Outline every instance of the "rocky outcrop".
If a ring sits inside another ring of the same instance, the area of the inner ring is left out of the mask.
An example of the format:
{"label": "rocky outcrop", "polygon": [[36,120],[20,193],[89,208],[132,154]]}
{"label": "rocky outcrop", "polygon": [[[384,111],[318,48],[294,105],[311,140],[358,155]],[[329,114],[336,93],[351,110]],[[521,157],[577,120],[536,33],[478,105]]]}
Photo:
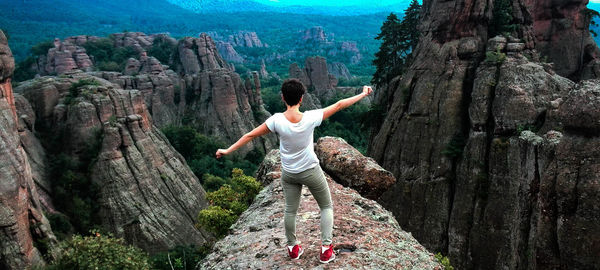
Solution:
{"label": "rocky outcrop", "polygon": [[266,65],[264,59],[261,62],[261,67],[259,71],[260,77],[264,79],[267,79],[271,77],[271,76],[268,72],[266,68]]}
{"label": "rocky outcrop", "polygon": [[55,39],[54,43],[54,47],[49,49],[47,54],[39,57],[36,70],[41,75],[58,75],[73,71],[74,70],[91,71],[93,67],[92,61],[82,46],[86,41],[97,39],[96,37],[80,36],[75,36],[62,41],[59,39]]}
{"label": "rocky outcrop", "polygon": [[216,40],[226,42],[236,47],[260,48],[265,47],[269,47],[269,45],[261,41],[256,32],[244,31],[238,31],[228,35],[224,36],[218,33],[213,31],[214,32],[208,32],[207,34]]}
{"label": "rocky outcrop", "polygon": [[118,48],[125,47],[131,47],[135,49],[139,53],[145,52],[148,49],[153,45],[154,40],[156,36],[152,35],[149,36],[144,33],[140,32],[125,32],[121,33],[115,33],[110,36],[114,42],[114,46]]}
{"label": "rocky outcrop", "polygon": [[[598,225],[587,223],[599,215],[597,209],[589,205],[599,204],[598,196],[591,196],[586,192],[597,192],[598,187],[587,173],[599,157],[597,152],[587,151],[598,147],[597,135],[589,127],[593,126],[593,82],[577,86],[563,75],[570,76],[575,59],[566,53],[561,56],[568,59],[549,64],[538,61],[564,47],[566,40],[538,36],[533,30],[549,23],[578,21],[579,1],[564,4],[545,1],[513,2],[514,16],[519,23],[513,37],[488,37],[487,24],[494,14],[487,3],[467,0],[453,1],[432,0],[424,5],[424,18],[420,26],[423,34],[414,52],[414,62],[402,76],[391,81],[376,96],[378,103],[386,108],[385,121],[373,134],[368,154],[396,176],[397,183],[378,200],[393,212],[402,227],[410,232],[428,248],[448,253],[453,265],[460,269],[520,269],[593,268],[599,263],[594,255],[599,252],[596,233],[582,234],[582,230],[599,231]],[[556,10],[533,16],[534,11]],[[550,31],[560,32],[559,28],[551,27]],[[581,93],[580,99],[571,93]],[[575,105],[575,101],[590,105]],[[570,40],[578,44],[582,40]],[[574,123],[569,129],[566,123]]]}
{"label": "rocky outcrop", "polygon": [[515,17],[524,24],[522,27],[527,45],[534,45],[536,49],[550,61],[554,63],[554,69],[559,75],[573,79],[581,78],[586,79],[599,77],[600,73],[586,74],[581,71],[587,69],[598,69],[600,65],[600,51],[593,38],[588,31],[589,20],[591,20],[591,15],[587,10],[588,0],[577,0],[565,2],[557,2],[544,0],[533,1],[529,0],[519,6],[523,8],[515,13]]}
{"label": "rocky outcrop", "polygon": [[228,42],[218,41],[217,40],[216,45],[220,54],[226,61],[231,62],[242,63],[244,60],[237,52],[234,48],[231,43]]}
{"label": "rocky outcrop", "polygon": [[38,243],[46,243],[44,252],[49,252],[48,256],[52,258],[52,251],[57,245],[57,241],[43,212],[39,201],[36,187],[34,183],[31,168],[25,151],[21,144],[19,133],[23,128],[19,124],[11,82],[11,78],[14,67],[14,61],[4,33],[0,30],[0,116],[0,152],[0,179],[2,183],[0,187],[0,269],[25,269],[37,265],[43,265],[44,261],[40,252]]}
{"label": "rocky outcrop", "polygon": [[310,28],[303,31],[301,35],[301,41],[307,43],[314,43],[318,44],[325,43],[329,42],[327,35],[325,33],[323,28],[319,26],[315,26],[315,27]]}
{"label": "rocky outcrop", "polygon": [[94,72],[90,74],[104,79],[116,84],[122,89],[131,90],[135,89],[140,91],[143,95],[147,107],[153,119],[153,124],[160,128],[172,125],[180,125],[185,112],[185,84],[178,74],[162,64],[154,57],[147,57],[143,53],[139,60],[131,58],[127,63],[125,75],[117,72]]}
{"label": "rocky outcrop", "polygon": [[353,78],[345,64],[344,64],[340,62],[334,62],[332,63],[327,63],[327,69],[329,73],[337,78],[338,80],[343,78],[344,79],[349,80]]}
{"label": "rocky outcrop", "polygon": [[363,58],[359,50],[355,41],[349,41],[335,42],[333,33],[325,33],[323,27],[318,26],[302,31],[297,42],[296,57],[319,55],[344,59],[345,62],[353,64],[358,64]]}
{"label": "rocky outcrop", "polygon": [[[215,244],[213,251],[198,267],[198,269],[221,269],[234,268],[271,269],[275,268],[294,269],[319,268],[318,253],[321,244],[318,231],[319,208],[307,189],[303,188],[297,225],[297,234],[303,245],[305,252],[301,260],[290,261],[286,251],[283,224],[284,197],[280,182],[281,171],[278,150],[273,150],[265,158],[258,171],[257,179],[267,186],[262,190],[248,210],[244,212],[232,227],[229,235]],[[353,269],[441,269],[435,258],[410,235],[402,230],[391,214],[374,201],[363,198],[354,190],[343,187],[327,177],[332,196],[334,208],[334,243],[337,253],[336,261],[331,266],[340,266]]]}
{"label": "rocky outcrop", "polygon": [[309,93],[322,100],[326,100],[335,96],[335,88],[338,82],[336,77],[328,72],[327,63],[326,59],[322,57],[317,56],[315,57],[310,57],[305,59],[305,67],[302,69],[295,63],[290,64],[289,73],[290,78],[297,78],[305,85]]}
{"label": "rocky outcrop", "polygon": [[[247,89],[239,75],[231,70],[228,65],[218,52],[215,44],[208,35],[203,34],[198,38],[183,38],[179,44],[179,62],[175,69],[179,72],[184,74],[182,78],[185,84],[186,110],[192,120],[190,124],[205,134],[222,138],[227,142],[232,143],[261,123],[259,120],[271,115],[262,107],[262,99],[251,89]],[[276,139],[272,134],[264,138],[251,142],[242,148],[240,153],[244,154],[253,149],[258,148],[266,151],[275,145]]]}
{"label": "rocky outcrop", "polygon": [[[44,126],[38,127],[42,141],[53,137],[59,138],[60,152],[77,159],[86,152],[86,146],[96,138],[100,138],[100,149],[94,162],[90,164],[90,177],[100,188],[97,203],[100,209],[98,215],[103,227],[130,243],[143,248],[150,252],[164,251],[177,245],[202,244],[211,239],[211,235],[195,228],[195,217],[200,210],[208,205],[204,190],[181,156],[169,144],[167,140],[152,123],[152,119],[145,105],[143,94],[138,90],[123,90],[117,85],[86,73],[77,73],[72,75],[57,77],[44,77],[23,83],[16,89],[28,99],[38,120]],[[73,82],[95,81],[71,90]]]}
{"label": "rocky outcrop", "polygon": [[344,186],[349,187],[357,191],[364,197],[375,200],[384,192],[394,184],[396,180],[390,172],[385,170],[372,159],[364,156],[358,151],[341,138],[329,137],[320,137],[315,145],[315,152],[319,158],[322,168],[337,182]]}

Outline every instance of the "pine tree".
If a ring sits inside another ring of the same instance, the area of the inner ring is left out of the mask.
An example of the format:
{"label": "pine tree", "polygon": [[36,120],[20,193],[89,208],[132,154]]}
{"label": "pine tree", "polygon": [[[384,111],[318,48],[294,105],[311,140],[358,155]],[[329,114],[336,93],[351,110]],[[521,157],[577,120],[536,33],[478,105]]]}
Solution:
{"label": "pine tree", "polygon": [[516,25],[512,23],[513,19],[512,0],[498,0],[494,1],[493,14],[492,21],[489,26],[490,37],[498,35],[502,35],[509,34],[516,29]]}
{"label": "pine tree", "polygon": [[376,71],[371,82],[376,85],[380,85],[389,81],[394,77],[400,75],[405,67],[409,65],[411,60],[411,54],[418,43],[420,33],[417,28],[420,21],[420,17],[421,5],[415,0],[413,0],[410,5],[405,11],[404,17],[401,22],[394,13],[390,14],[382,26],[380,34],[375,38],[378,40],[383,40],[379,50],[375,55],[373,63],[376,67]]}

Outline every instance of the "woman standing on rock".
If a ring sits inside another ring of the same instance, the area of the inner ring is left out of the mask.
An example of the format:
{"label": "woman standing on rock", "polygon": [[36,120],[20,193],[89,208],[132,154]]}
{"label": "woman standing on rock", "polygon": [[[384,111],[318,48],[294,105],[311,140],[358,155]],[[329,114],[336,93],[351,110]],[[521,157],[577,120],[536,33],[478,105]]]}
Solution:
{"label": "woman standing on rock", "polygon": [[332,242],[333,216],[333,207],[329,187],[314,150],[313,140],[313,131],[324,120],[341,110],[357,102],[372,93],[372,87],[364,86],[361,94],[341,100],[326,108],[308,111],[303,113],[299,111],[306,88],[298,79],[287,79],[282,86],[282,98],[288,108],[285,112],[274,114],[258,127],[243,136],[227,149],[218,149],[216,153],[217,158],[227,155],[241,147],[253,139],[267,134],[271,132],[277,134],[280,140],[280,151],[282,171],[281,177],[285,200],[285,210],[284,221],[289,255],[291,259],[299,259],[303,253],[303,249],[296,237],[296,216],[300,201],[302,185],[306,185],[317,202],[321,212],[320,226],[322,243],[320,258],[320,263],[327,263],[335,259]]}

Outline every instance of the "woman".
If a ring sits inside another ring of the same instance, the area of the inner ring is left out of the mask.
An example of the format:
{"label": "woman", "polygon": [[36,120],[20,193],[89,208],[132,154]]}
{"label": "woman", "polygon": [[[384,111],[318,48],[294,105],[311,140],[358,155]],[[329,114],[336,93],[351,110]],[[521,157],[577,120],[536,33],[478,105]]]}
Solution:
{"label": "woman", "polygon": [[365,85],[361,94],[341,100],[326,108],[322,109],[307,111],[303,113],[299,110],[302,102],[302,98],[307,89],[298,79],[287,79],[282,86],[282,98],[288,109],[284,112],[275,114],[258,127],[243,136],[227,149],[217,149],[216,158],[229,154],[255,138],[272,132],[278,135],[280,142],[280,151],[282,171],[281,177],[285,200],[285,210],[284,221],[289,255],[291,259],[299,259],[304,252],[296,238],[295,231],[296,227],[295,220],[300,201],[302,185],[306,185],[317,202],[321,212],[320,226],[322,243],[320,258],[320,262],[327,263],[335,259],[332,242],[333,214],[331,195],[324,174],[319,165],[319,160],[314,152],[313,139],[314,128],[320,125],[322,121],[328,118],[335,113],[355,103],[372,93],[371,87]]}

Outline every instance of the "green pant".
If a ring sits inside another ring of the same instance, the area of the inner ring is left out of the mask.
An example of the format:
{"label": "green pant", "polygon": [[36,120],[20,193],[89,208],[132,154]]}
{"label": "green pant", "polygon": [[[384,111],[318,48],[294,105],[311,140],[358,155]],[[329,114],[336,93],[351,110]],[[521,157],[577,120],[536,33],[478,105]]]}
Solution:
{"label": "green pant", "polygon": [[306,185],[317,202],[320,209],[321,215],[320,221],[321,239],[323,245],[330,245],[332,242],[333,216],[333,207],[329,187],[322,169],[318,166],[299,173],[290,173],[282,170],[282,175],[281,179],[285,198],[285,213],[284,217],[285,231],[288,246],[292,246],[300,243],[296,238],[296,216],[300,201],[302,185]]}

